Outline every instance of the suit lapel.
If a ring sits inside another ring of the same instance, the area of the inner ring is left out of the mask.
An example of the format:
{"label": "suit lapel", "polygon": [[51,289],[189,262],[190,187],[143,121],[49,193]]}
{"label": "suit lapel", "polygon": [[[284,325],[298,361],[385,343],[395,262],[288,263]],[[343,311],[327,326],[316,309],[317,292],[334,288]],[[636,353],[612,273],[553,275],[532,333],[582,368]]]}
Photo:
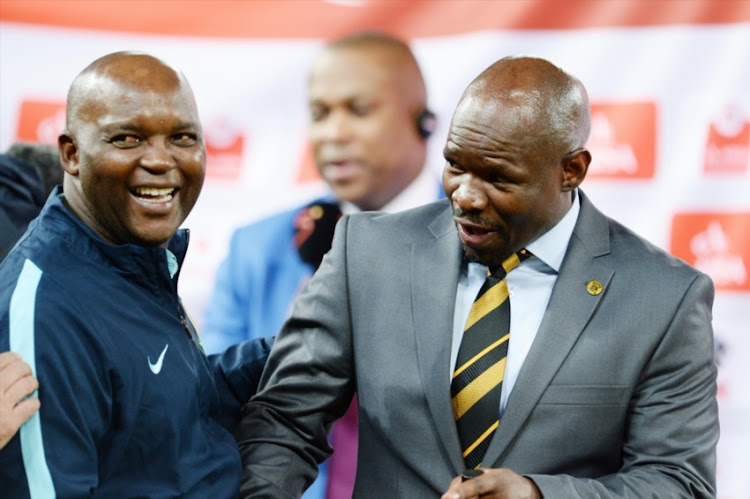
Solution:
{"label": "suit lapel", "polygon": [[463,468],[459,439],[452,411],[450,396],[450,361],[454,307],[458,278],[461,262],[461,252],[450,208],[446,202],[446,210],[429,227],[429,234],[412,244],[410,269],[414,327],[416,334],[417,355],[422,384],[433,419],[439,432],[439,438],[457,473]]}
{"label": "suit lapel", "polygon": [[[605,217],[594,208],[581,193],[581,211],[540,327],[510,395],[499,429],[489,447],[484,460],[485,466],[501,466],[503,456],[522,429],[529,416],[606,293],[614,271],[595,257],[609,253],[608,223]],[[587,283],[598,280],[603,286],[603,293],[596,295],[587,292]]]}

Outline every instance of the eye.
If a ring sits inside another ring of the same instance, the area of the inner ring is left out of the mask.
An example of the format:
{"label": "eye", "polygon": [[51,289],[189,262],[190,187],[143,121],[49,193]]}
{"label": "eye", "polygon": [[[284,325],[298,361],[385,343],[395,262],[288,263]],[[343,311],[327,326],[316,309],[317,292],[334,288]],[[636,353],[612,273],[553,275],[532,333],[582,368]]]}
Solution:
{"label": "eye", "polygon": [[361,117],[366,116],[372,112],[374,107],[372,104],[364,102],[357,102],[355,101],[350,104],[349,108],[351,113],[356,116]]}
{"label": "eye", "polygon": [[498,173],[494,173],[489,175],[488,176],[487,180],[489,183],[496,184],[506,184],[508,183],[508,179],[502,176],[502,175]]}
{"label": "eye", "polygon": [[311,105],[309,109],[310,113],[310,117],[313,122],[319,121],[325,118],[328,113],[327,108],[319,105]]}
{"label": "eye", "polygon": [[138,136],[130,134],[120,134],[111,138],[109,142],[119,148],[131,148],[136,146],[142,141]]}
{"label": "eye", "polygon": [[198,139],[197,134],[193,133],[183,132],[172,135],[172,142],[178,146],[187,147],[192,146],[196,144]]}
{"label": "eye", "polygon": [[446,169],[452,173],[460,173],[464,171],[464,169],[459,165],[453,161],[449,159],[446,158]]}

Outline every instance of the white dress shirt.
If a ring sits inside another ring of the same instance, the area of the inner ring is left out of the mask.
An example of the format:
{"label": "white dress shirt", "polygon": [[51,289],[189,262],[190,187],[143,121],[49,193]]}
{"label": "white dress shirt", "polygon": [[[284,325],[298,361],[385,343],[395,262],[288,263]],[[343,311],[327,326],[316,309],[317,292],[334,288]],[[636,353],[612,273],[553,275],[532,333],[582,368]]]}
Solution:
{"label": "white dress shirt", "polygon": [[[510,337],[503,382],[500,406],[500,415],[504,412],[509,396],[539,328],[580,210],[579,198],[574,192],[574,201],[566,215],[551,229],[525,248],[535,256],[524,261],[506,276],[511,307]],[[476,263],[470,263],[463,268],[459,277],[455,307],[451,357],[449,375],[452,377],[465,324],[474,300],[487,275],[487,267]]]}
{"label": "white dress shirt", "polygon": [[[390,201],[377,211],[389,213],[394,213],[402,211],[429,203],[438,199],[440,192],[440,179],[429,168],[425,166],[413,181]],[[351,202],[341,202],[341,209],[342,213],[347,214],[357,213],[361,210]]]}

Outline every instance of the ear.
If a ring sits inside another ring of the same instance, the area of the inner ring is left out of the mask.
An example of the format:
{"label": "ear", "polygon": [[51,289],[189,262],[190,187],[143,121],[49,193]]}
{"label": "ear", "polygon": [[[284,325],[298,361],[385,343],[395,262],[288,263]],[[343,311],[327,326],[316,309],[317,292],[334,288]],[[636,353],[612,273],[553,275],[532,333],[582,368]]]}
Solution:
{"label": "ear", "polygon": [[563,164],[562,179],[562,188],[563,192],[571,191],[579,186],[585,178],[591,159],[591,154],[586,148],[579,148],[570,153],[562,160]]}
{"label": "ear", "polygon": [[61,134],[58,138],[58,148],[62,166],[65,172],[76,177],[79,172],[79,162],[77,145],[73,137],[66,131]]}

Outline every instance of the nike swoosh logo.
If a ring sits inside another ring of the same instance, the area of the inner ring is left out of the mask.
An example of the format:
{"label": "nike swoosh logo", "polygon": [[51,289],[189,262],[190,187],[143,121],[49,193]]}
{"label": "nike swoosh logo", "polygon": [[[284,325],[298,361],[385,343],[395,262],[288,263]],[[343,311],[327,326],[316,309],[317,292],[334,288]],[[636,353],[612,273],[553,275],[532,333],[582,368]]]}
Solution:
{"label": "nike swoosh logo", "polygon": [[150,361],[150,356],[146,356],[151,370],[155,374],[159,374],[162,368],[163,362],[164,357],[168,348],[168,343],[160,354],[155,364]]}

